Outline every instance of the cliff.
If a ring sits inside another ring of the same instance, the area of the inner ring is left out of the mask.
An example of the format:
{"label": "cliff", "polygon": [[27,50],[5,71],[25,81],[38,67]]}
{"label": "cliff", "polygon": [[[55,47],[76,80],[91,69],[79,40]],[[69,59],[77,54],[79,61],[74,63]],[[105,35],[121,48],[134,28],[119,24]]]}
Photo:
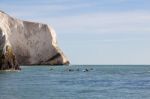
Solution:
{"label": "cliff", "polygon": [[37,65],[41,64],[42,65],[46,64],[53,65],[58,65],[69,64],[69,61],[60,49],[57,44],[56,35],[55,31],[50,27],[46,24],[37,23],[33,22],[24,21],[13,18],[7,14],[1,11],[0,12],[0,70],[11,69],[19,69],[19,65]]}

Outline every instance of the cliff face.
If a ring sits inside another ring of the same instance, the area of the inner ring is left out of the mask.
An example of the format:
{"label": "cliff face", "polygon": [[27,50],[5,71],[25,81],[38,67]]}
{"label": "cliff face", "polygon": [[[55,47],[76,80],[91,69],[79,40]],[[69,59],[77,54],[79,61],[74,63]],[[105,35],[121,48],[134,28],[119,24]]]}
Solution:
{"label": "cliff face", "polygon": [[19,69],[19,65],[24,65],[43,64],[58,65],[69,64],[69,61],[63,53],[59,48],[57,44],[56,35],[55,31],[52,28],[45,24],[31,22],[23,21],[11,17],[5,13],[1,11],[0,12],[0,69]]}

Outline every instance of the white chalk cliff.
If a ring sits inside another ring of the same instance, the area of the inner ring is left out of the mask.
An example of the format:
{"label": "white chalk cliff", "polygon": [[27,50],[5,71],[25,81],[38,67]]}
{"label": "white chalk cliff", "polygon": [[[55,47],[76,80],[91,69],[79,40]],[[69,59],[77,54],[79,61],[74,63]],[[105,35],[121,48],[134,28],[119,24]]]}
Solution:
{"label": "white chalk cliff", "polygon": [[69,61],[60,49],[57,44],[56,35],[55,31],[50,27],[46,24],[37,23],[33,22],[24,21],[16,19],[1,11],[0,12],[0,70],[11,69],[19,69],[19,65],[47,64],[54,65],[58,65],[69,64]]}

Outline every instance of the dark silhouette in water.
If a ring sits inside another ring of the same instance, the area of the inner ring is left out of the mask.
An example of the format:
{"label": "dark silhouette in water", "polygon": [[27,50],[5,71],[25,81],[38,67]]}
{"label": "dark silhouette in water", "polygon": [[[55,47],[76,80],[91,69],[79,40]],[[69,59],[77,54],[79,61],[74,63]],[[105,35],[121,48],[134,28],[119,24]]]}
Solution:
{"label": "dark silhouette in water", "polygon": [[[76,69],[66,69],[65,71],[71,72],[76,71],[78,71],[79,73],[80,70],[84,72],[88,72],[95,69],[92,68],[88,69],[89,68],[83,69],[78,68]],[[50,70],[51,70],[51,69],[50,68]]]}
{"label": "dark silhouette in water", "polygon": [[88,72],[89,70],[87,68],[82,71],[84,72]]}

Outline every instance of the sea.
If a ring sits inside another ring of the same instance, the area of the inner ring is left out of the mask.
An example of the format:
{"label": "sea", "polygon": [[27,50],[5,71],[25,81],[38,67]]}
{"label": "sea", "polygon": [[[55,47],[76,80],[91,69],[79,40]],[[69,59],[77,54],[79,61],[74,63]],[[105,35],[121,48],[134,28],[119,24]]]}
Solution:
{"label": "sea", "polygon": [[21,66],[22,70],[20,71],[0,71],[0,99],[150,99],[150,66],[146,65],[72,65],[70,66]]}

